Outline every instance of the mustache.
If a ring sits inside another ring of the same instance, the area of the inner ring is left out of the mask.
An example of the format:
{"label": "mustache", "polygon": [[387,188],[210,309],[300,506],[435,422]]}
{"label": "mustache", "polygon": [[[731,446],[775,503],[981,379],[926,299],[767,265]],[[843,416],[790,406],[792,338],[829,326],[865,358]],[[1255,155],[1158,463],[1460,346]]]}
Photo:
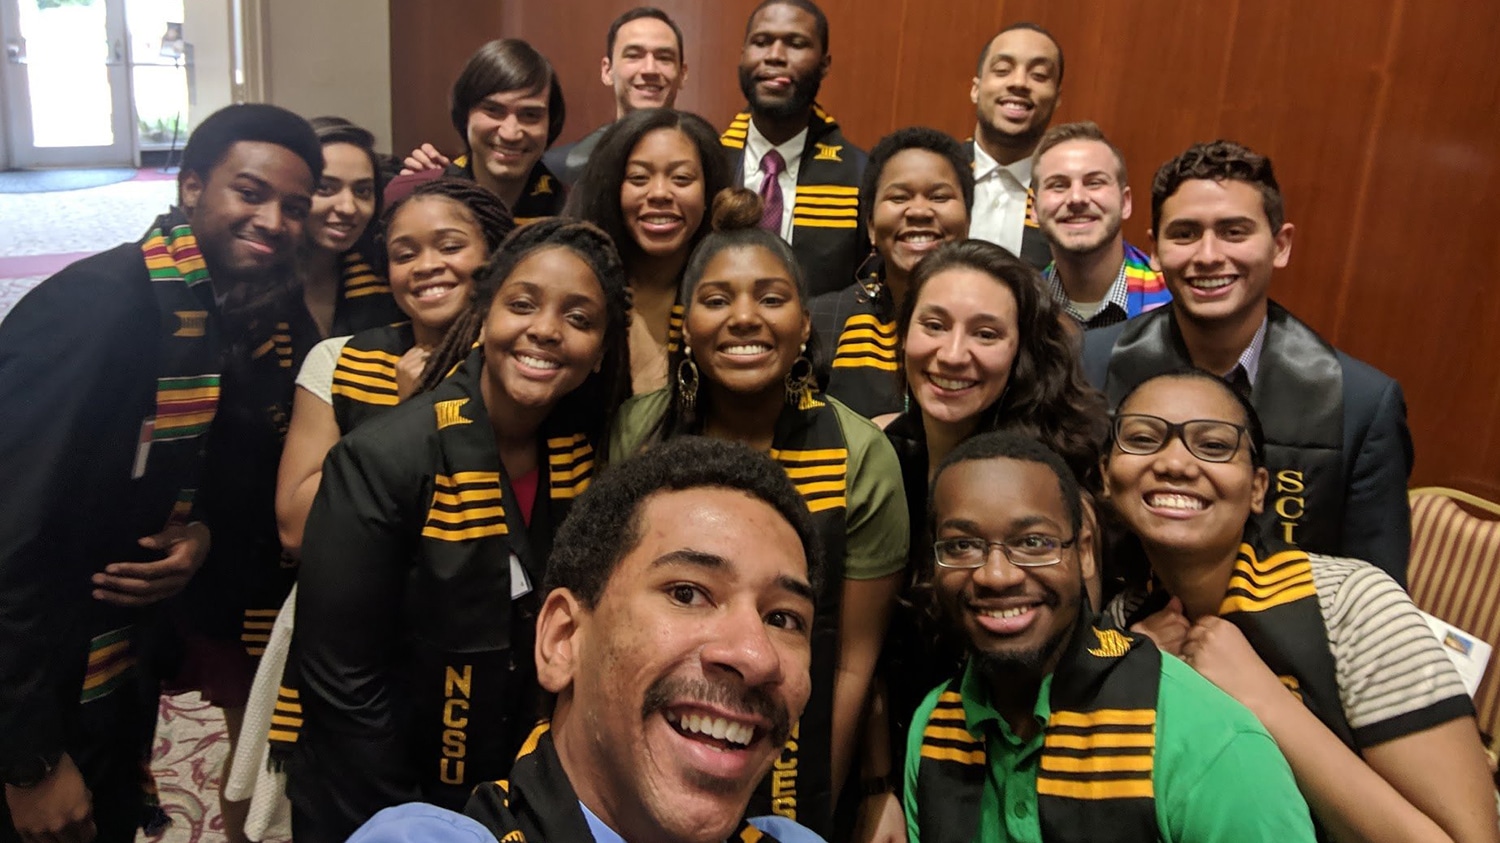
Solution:
{"label": "mustache", "polygon": [[642,708],[643,719],[674,703],[695,702],[723,709],[752,718],[767,720],[771,723],[769,737],[773,746],[784,745],[791,732],[791,716],[786,707],[761,688],[747,688],[733,683],[670,677],[664,677],[654,682],[646,691]]}

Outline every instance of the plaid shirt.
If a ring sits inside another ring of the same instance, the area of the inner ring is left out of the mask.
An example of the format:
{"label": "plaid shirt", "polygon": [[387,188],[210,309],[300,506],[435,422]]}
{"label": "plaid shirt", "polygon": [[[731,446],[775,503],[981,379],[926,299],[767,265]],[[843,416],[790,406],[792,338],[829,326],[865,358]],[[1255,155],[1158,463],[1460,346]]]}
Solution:
{"label": "plaid shirt", "polygon": [[1115,280],[1109,289],[1102,305],[1092,316],[1086,318],[1075,308],[1060,279],[1055,262],[1048,265],[1044,271],[1044,279],[1053,298],[1076,320],[1086,329],[1100,328],[1118,323],[1169,302],[1170,297],[1160,274],[1151,269],[1148,256],[1128,243],[1124,243],[1124,257]]}

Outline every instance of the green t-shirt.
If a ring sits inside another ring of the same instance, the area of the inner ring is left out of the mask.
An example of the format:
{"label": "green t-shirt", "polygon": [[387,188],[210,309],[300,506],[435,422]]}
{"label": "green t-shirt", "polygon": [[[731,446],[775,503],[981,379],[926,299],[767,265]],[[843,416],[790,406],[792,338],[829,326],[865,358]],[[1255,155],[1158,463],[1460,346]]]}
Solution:
{"label": "green t-shirt", "polygon": [[[1248,710],[1176,658],[1164,653],[1162,659],[1153,778],[1157,821],[1162,840],[1171,843],[1313,843],[1315,836],[1310,814],[1289,767],[1272,738]],[[968,729],[985,736],[989,768],[976,839],[991,843],[1043,843],[1037,805],[1037,771],[1045,735],[1042,731],[1023,743],[987,701],[987,693],[977,671],[969,667],[961,679],[960,687]],[[905,775],[905,812],[910,843],[919,842],[917,791],[922,736],[942,688],[932,691],[917,711],[908,738]],[[1050,675],[1043,681],[1034,711],[1038,723],[1044,725],[1050,716]]]}
{"label": "green t-shirt", "polygon": [[[893,448],[879,428],[837,401],[825,395],[820,397],[834,409],[843,434],[848,454],[847,462],[845,579],[865,580],[881,578],[902,570],[905,566],[910,538],[910,526],[900,468]],[[618,411],[608,450],[611,460],[617,461],[639,452],[668,406],[669,394],[665,389],[632,397]]]}

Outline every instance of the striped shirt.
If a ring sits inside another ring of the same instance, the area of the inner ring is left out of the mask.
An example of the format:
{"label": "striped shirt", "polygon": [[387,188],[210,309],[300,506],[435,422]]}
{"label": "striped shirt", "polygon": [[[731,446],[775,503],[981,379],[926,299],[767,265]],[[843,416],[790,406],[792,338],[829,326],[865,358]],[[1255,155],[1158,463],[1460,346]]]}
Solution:
{"label": "striped shirt", "polygon": [[[1385,571],[1358,560],[1309,554],[1315,585],[1335,667],[1336,681],[1344,715],[1360,747],[1372,746],[1455,719],[1468,705],[1467,693],[1458,674],[1435,635],[1405,591]],[[1129,591],[1114,598],[1105,611],[1109,619],[1118,627],[1145,598],[1143,591]]]}

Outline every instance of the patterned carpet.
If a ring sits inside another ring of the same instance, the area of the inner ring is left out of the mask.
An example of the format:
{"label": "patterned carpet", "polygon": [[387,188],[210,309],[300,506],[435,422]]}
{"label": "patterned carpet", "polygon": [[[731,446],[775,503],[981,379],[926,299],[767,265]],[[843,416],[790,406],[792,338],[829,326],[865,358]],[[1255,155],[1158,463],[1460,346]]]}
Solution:
{"label": "patterned carpet", "polygon": [[150,837],[142,833],[137,840],[158,843],[220,843],[225,840],[218,802],[219,785],[229,744],[225,724],[219,709],[209,705],[194,693],[180,696],[162,696],[161,701],[152,769],[157,783],[162,807],[171,819],[171,825],[160,836]]}

